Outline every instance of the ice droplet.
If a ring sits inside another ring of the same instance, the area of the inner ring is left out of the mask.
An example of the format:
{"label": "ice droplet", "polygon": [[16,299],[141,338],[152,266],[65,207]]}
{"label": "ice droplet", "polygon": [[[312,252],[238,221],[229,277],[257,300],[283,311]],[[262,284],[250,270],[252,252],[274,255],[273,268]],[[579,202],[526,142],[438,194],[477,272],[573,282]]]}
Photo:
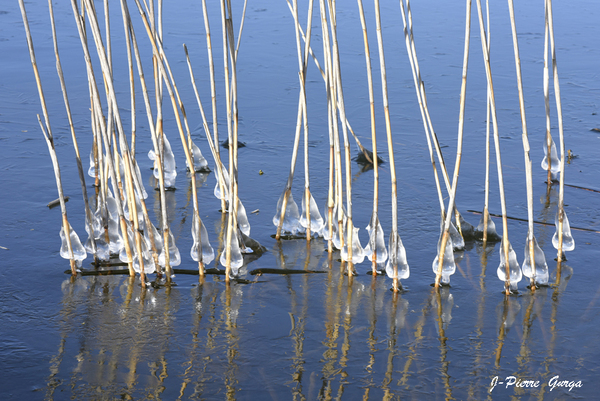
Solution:
{"label": "ice droplet", "polygon": [[[239,274],[239,270],[243,265],[243,256],[240,249],[238,236],[237,235],[237,230],[233,230],[232,233],[230,252],[230,260],[231,276],[235,277]],[[225,248],[221,254],[219,261],[222,266],[227,266],[227,252]]]}
{"label": "ice droplet", "polygon": [[364,252],[367,258],[372,262],[373,260],[373,254],[376,250],[376,263],[379,264],[383,263],[387,260],[388,256],[388,252],[385,246],[384,232],[381,225],[377,215],[373,213],[369,224],[366,229],[369,233],[369,240],[368,244],[364,247]]}
{"label": "ice droplet", "polygon": [[[533,242],[535,263],[535,283],[541,285],[547,285],[549,277],[548,267],[546,261],[544,253],[539,246],[535,237],[532,237]],[[530,253],[530,240],[529,235],[526,240],[525,248],[524,252],[525,256],[522,268],[522,274],[531,279],[534,273],[531,266]]]}
{"label": "ice droplet", "polygon": [[[206,159],[202,154],[200,150],[196,144],[192,142],[191,150],[194,166],[194,168],[195,172],[206,171],[208,167],[208,163]],[[186,167],[191,170],[189,166]],[[187,165],[187,161],[186,159],[186,163]]]}
{"label": "ice droplet", "polygon": [[86,222],[85,229],[88,234],[88,238],[85,244],[85,248],[88,253],[94,254],[94,250],[92,248],[92,236],[95,242],[96,250],[95,256],[99,259],[105,261],[109,260],[110,256],[109,248],[104,238],[104,228],[96,230],[96,227],[100,227],[99,223],[95,221],[96,217],[92,214],[92,221],[93,219],[92,227],[93,231],[94,232],[90,233],[90,226],[88,218],[86,213]]}
{"label": "ice droplet", "polygon": [[[571,251],[575,249],[575,242],[571,232],[569,221],[566,213],[563,209],[562,241],[563,239],[562,248],[562,252]],[[556,231],[552,239],[552,242],[555,249],[558,249],[559,242],[558,238],[559,222],[559,212],[556,213],[555,221]]]}
{"label": "ice droplet", "polygon": [[90,178],[95,178],[96,176],[96,171],[94,154],[93,147],[92,148],[90,151],[89,159],[89,163],[88,176],[92,177]]}
{"label": "ice droplet", "polygon": [[[172,151],[170,143],[167,138],[166,134],[163,134],[164,144],[163,167],[164,178],[164,182],[165,188],[174,188],[177,174],[176,169],[176,164],[173,152]],[[159,170],[157,167],[157,162],[156,155],[154,150],[149,150],[148,155],[149,159],[155,161],[154,172],[154,177],[159,181]]]}
{"label": "ice droplet", "polygon": [[249,237],[251,228],[247,216],[245,208],[242,203],[238,198],[237,217],[237,222],[240,229],[247,237],[248,235]]}
{"label": "ice droplet", "polygon": [[484,225],[486,217],[487,219],[487,241],[492,242],[497,242],[501,240],[501,236],[498,235],[495,226],[495,224],[489,215],[489,213],[486,209],[482,215],[482,216],[478,225],[475,229],[475,234],[478,239],[483,239]]}
{"label": "ice droplet", "polygon": [[[352,229],[352,263],[357,264],[363,262],[364,258],[365,258],[364,251],[360,243],[359,237],[358,235],[359,229],[353,226],[348,228]],[[341,259],[348,262],[348,253],[347,240],[340,253]]]}
{"label": "ice droplet", "polygon": [[[386,272],[389,278],[406,279],[410,276],[410,269],[408,263],[407,264],[406,252],[401,239],[399,235],[391,232],[388,244],[389,250],[388,252],[389,256],[386,266]],[[397,274],[395,278],[394,265],[397,265]]]}
{"label": "ice droplet", "polygon": [[[191,250],[191,256],[193,260],[197,262],[200,260],[199,255],[201,251],[202,257],[202,262],[206,265],[210,264],[211,261],[214,260],[214,251],[209,241],[207,231],[201,219],[199,224],[195,213],[193,219],[193,226],[192,230],[193,244]],[[198,232],[200,232],[200,238],[198,238]]]}
{"label": "ice droplet", "polygon": [[216,175],[217,181],[214,190],[214,196],[219,200],[223,199],[227,201],[229,197],[228,194],[228,190],[230,182],[229,174],[227,170],[223,165],[222,163],[221,165],[221,170],[223,174],[224,180],[224,194],[225,195],[221,194],[221,190],[218,177]]}
{"label": "ice droplet", "polygon": [[[82,261],[87,258],[87,253],[80,240],[78,235],[72,228],[69,223],[70,239],[71,245],[73,252],[73,256],[75,260],[79,262],[78,267]],[[61,227],[60,233],[59,233],[61,240],[60,256],[65,259],[71,259],[71,257],[68,246],[65,233],[64,231],[64,227]]]}
{"label": "ice droplet", "polygon": [[[560,169],[560,163],[557,154],[556,146],[554,141],[552,140],[550,155],[550,164],[551,172],[554,178],[558,173]],[[545,155],[541,163],[542,168],[547,171],[548,169],[548,147],[546,143],[544,143],[543,146],[544,153]]]}
{"label": "ice droplet", "polygon": [[137,196],[146,199],[148,198],[148,194],[145,189],[138,163],[135,159],[133,162],[136,176],[141,188],[142,194],[140,194],[137,190],[137,186],[135,191],[136,191]]}
{"label": "ice droplet", "polygon": [[450,222],[449,233],[452,240],[453,251],[459,251],[464,250],[465,246],[465,244],[464,240],[462,236],[458,231],[454,223]]}
{"label": "ice droplet", "polygon": [[[517,291],[518,283],[522,278],[522,272],[517,260],[516,254],[509,241],[508,245],[509,249],[509,262],[508,260],[510,279],[510,289],[513,293]],[[502,281],[506,281],[506,269],[505,267],[507,262],[505,257],[504,248],[504,238],[500,247],[500,264],[497,270],[498,278]]]}
{"label": "ice droplet", "polygon": [[[324,225],[324,221],[318,209],[318,207],[312,195],[309,190],[310,216],[310,229],[312,233],[318,235],[322,230]],[[306,217],[306,192],[302,199],[302,213],[299,220],[301,226],[306,229],[308,225]],[[308,189],[305,190],[308,191]]]}
{"label": "ice droplet", "polygon": [[[449,235],[445,247],[443,257],[443,263],[441,275],[441,283],[446,284],[446,285],[450,283],[450,276],[455,273],[456,268],[456,264],[454,258],[453,247],[454,249],[452,235]],[[433,272],[437,275],[439,266],[439,257],[441,249],[441,244],[443,235],[443,231],[438,241],[437,248],[437,254],[432,264],[432,268]]]}
{"label": "ice droplet", "polygon": [[[171,230],[169,230],[169,258],[170,266],[178,266],[181,262],[180,252],[177,247]],[[159,256],[159,264],[163,267],[165,267],[165,257],[164,240],[163,242],[163,248]]]}
{"label": "ice droplet", "polygon": [[284,190],[278,201],[276,212],[273,218],[273,223],[277,228],[279,225],[280,218],[283,205],[283,201],[287,192],[287,203],[283,222],[282,227],[282,232],[290,233],[293,235],[297,233],[300,229],[299,214],[298,207],[296,203],[293,198],[291,190],[287,191]]}

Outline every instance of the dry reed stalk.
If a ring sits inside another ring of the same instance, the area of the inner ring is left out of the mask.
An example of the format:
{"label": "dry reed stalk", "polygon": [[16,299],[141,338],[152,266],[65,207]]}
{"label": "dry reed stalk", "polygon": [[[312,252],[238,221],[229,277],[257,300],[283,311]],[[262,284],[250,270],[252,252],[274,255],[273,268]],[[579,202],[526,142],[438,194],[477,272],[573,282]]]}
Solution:
{"label": "dry reed stalk", "polygon": [[[388,150],[390,167],[391,181],[392,223],[391,238],[397,238],[398,234],[398,214],[397,183],[395,163],[393,147],[393,142],[389,109],[386,72],[381,25],[381,21],[379,0],[374,0],[376,24],[380,65],[382,86],[382,91]],[[398,278],[398,267],[396,262],[393,266],[393,291],[398,292],[401,287]],[[397,249],[391,249],[390,243],[390,257],[392,257],[391,252],[397,252]]]}
{"label": "dry reed stalk", "polygon": [[[223,194],[225,194],[225,182],[223,178],[222,165],[220,157],[217,113],[216,89],[213,54],[212,51],[212,45],[206,0],[202,0],[203,16],[205,28],[209,66],[209,73],[211,88],[211,98],[213,122],[213,134],[215,146],[211,146],[211,150],[219,173],[217,177],[221,194],[221,210],[226,210],[226,202]],[[197,98],[204,121],[206,121],[203,109],[199,100],[197,89],[195,89]],[[190,75],[195,88],[195,84],[190,65]],[[205,127],[207,138],[210,136],[210,131]],[[209,139],[209,145],[211,142]]]}
{"label": "dry reed stalk", "polygon": [[[363,146],[358,137],[353,130],[348,120],[346,120],[345,123],[353,136],[358,147],[360,151],[365,157],[368,162],[372,164],[371,152]],[[324,82],[327,87],[327,83],[326,72],[321,66],[310,45],[305,47],[307,52],[306,55],[310,55],[313,59],[317,68],[320,72]],[[302,28],[299,26],[299,31],[301,39],[306,43],[306,37]],[[286,1],[291,13],[294,14],[294,9],[291,3],[287,0]],[[310,35],[307,27],[307,35]],[[307,62],[307,56],[304,61]]]}
{"label": "dry reed stalk", "polygon": [[448,205],[448,211],[444,225],[444,233],[438,253],[438,269],[435,282],[435,287],[438,288],[441,280],[444,256],[446,244],[449,237],[449,232],[452,216],[451,212],[454,208],[459,173],[461,161],[464,126],[464,119],[466,95],[467,74],[468,66],[470,35],[471,11],[471,0],[466,0],[465,36],[464,51],[460,101],[459,120],[456,159],[452,183],[452,188]]}
{"label": "dry reed stalk", "polygon": [[[374,179],[373,202],[373,216],[372,221],[378,222],[379,183],[378,163],[375,114],[374,95],[371,61],[366,22],[362,0],[357,0],[362,28],[365,53],[365,57],[369,97],[369,104],[371,128],[371,139],[373,151],[373,169]],[[377,274],[377,226],[375,226],[375,235],[371,244],[372,254],[372,272],[374,278]]]}
{"label": "dry reed stalk", "polygon": [[530,279],[530,286],[532,293],[536,290],[535,280],[536,266],[535,268],[534,235],[533,206],[532,165],[530,154],[530,146],[528,138],[525,109],[521,68],[514,10],[513,0],[508,0],[515,59],[520,112],[522,127],[522,136],[525,164],[528,213],[528,232],[530,263],[532,271],[532,275]]}
{"label": "dry reed stalk", "polygon": [[[341,77],[341,67],[337,36],[337,24],[335,16],[335,9],[331,0],[328,0],[328,7],[330,18],[331,40],[333,53],[332,58],[333,73],[334,75],[338,102],[338,106],[342,123],[342,131],[344,142],[345,165],[346,181],[346,210],[347,214],[346,233],[346,241],[348,265],[348,276],[350,281],[353,273],[353,230],[352,197],[352,190],[351,161],[350,148],[348,138],[347,125],[343,123],[347,121],[345,111],[342,82]],[[340,234],[342,237],[343,230]]]}
{"label": "dry reed stalk", "polygon": [[505,290],[506,295],[510,294],[509,246],[508,233],[508,227],[506,215],[506,203],[504,191],[504,186],[500,151],[499,134],[497,121],[495,100],[489,55],[489,48],[486,42],[486,36],[482,13],[481,0],[477,0],[477,4],[483,55],[487,81],[490,93],[489,97],[490,101],[492,120],[494,132],[494,139],[498,177],[501,205],[503,225],[503,238],[502,243],[505,260],[506,273]]}
{"label": "dry reed stalk", "polygon": [[99,263],[97,252],[96,242],[94,237],[93,220],[92,213],[90,209],[88,196],[85,181],[85,177],[74,127],[64,78],[58,50],[58,45],[54,19],[52,0],[48,1],[50,17],[56,63],[57,73],[59,77],[69,124],[73,144],[76,156],[76,160],[84,203],[86,219],[90,235],[90,244],[94,258],[95,264]]}
{"label": "dry reed stalk", "polygon": [[[552,72],[558,123],[560,148],[561,153],[560,160],[560,174],[559,189],[558,212],[558,225],[557,230],[558,236],[557,259],[557,277],[559,277],[563,255],[562,247],[563,245],[563,223],[565,215],[564,208],[564,185],[565,163],[565,150],[562,111],[562,107],[560,95],[560,88],[558,76],[558,71],[556,59],[556,52],[554,38],[553,16],[552,7],[552,0],[546,0],[545,4],[551,48],[552,60]],[[549,158],[552,153],[548,153]],[[550,165],[547,167],[550,169]]]}
{"label": "dry reed stalk", "polygon": [[66,241],[70,257],[70,265],[72,275],[76,275],[77,273],[70,233],[70,226],[68,222],[67,214],[57,156],[54,148],[53,137],[49,121],[49,117],[44,96],[34,50],[32,39],[25,7],[23,0],[19,0],[19,5],[21,10],[31,62],[33,69],[45,121],[46,130],[38,114],[38,120],[48,147],[53,165],[62,214],[62,223]]}

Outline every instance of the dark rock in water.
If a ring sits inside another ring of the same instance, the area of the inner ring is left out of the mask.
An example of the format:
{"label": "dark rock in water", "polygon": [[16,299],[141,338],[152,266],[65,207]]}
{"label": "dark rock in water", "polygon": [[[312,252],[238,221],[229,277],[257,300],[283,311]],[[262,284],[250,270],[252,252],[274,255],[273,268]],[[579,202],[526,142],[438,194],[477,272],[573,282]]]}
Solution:
{"label": "dark rock in water", "polygon": [[[227,138],[225,141],[221,143],[221,146],[226,149],[229,149],[229,142]],[[246,145],[245,143],[238,140],[238,148],[246,147]]]}
{"label": "dark rock in water", "polygon": [[[372,165],[373,156],[372,152],[366,149],[365,150],[365,151],[371,160],[372,161],[369,161],[363,152],[359,152],[358,154],[354,159],[358,164],[365,165]],[[384,161],[381,157],[377,156],[378,165],[384,163]]]}

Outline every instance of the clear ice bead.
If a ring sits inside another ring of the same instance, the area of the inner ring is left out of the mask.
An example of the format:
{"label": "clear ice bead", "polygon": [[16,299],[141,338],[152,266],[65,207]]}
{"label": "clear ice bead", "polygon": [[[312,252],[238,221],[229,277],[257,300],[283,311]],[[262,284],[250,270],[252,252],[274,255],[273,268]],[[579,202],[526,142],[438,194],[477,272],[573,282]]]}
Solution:
{"label": "clear ice bead", "polygon": [[[169,229],[169,260],[170,266],[178,266],[181,262],[180,253],[176,245],[172,232]],[[163,267],[165,267],[165,252],[164,241],[163,243],[163,248],[159,256],[159,264]]]}
{"label": "clear ice bead", "polygon": [[[232,235],[231,242],[230,255],[230,260],[231,276],[235,277],[239,274],[239,270],[243,265],[243,256],[239,244],[239,240],[237,234],[237,230],[233,230]],[[222,266],[227,266],[227,259],[226,254],[227,252],[225,248],[221,254],[219,261]]]}
{"label": "clear ice bead", "polygon": [[459,251],[464,250],[465,246],[465,244],[464,240],[462,236],[458,231],[454,223],[450,222],[449,233],[452,240],[452,244],[453,248],[451,248],[455,251]]}
{"label": "clear ice bead", "polygon": [[230,182],[229,174],[227,170],[223,165],[222,163],[221,165],[221,171],[223,172],[224,182],[224,189],[225,195],[221,194],[221,190],[218,177],[217,176],[217,181],[214,190],[214,195],[217,199],[221,199],[228,200],[229,195],[228,194],[228,190]]}
{"label": "clear ice bead", "polygon": [[[389,255],[386,267],[386,272],[389,278],[406,279],[410,276],[410,269],[408,263],[407,264],[406,252],[401,239],[399,235],[391,232],[388,245],[389,249],[388,253]],[[397,265],[397,273],[396,278],[394,272],[394,265]]]}
{"label": "clear ice bead", "polygon": [[148,194],[146,190],[145,189],[141,174],[138,163],[134,159],[133,163],[135,171],[136,176],[141,188],[142,193],[141,194],[137,191],[137,187],[134,186],[137,196],[146,199],[148,198]]}
{"label": "clear ice bead", "polygon": [[[453,236],[449,235],[445,247],[443,257],[443,263],[441,275],[441,283],[446,284],[450,284],[450,276],[455,273],[456,269],[456,265],[454,257],[453,249],[454,249],[452,237]],[[443,232],[438,241],[437,248],[437,254],[432,264],[432,268],[433,272],[437,275],[439,266],[439,258],[443,234]]]}
{"label": "clear ice bead", "polygon": [[[167,136],[163,133],[164,145],[163,166],[164,182],[165,188],[174,188],[177,174],[176,169],[176,164],[173,152],[172,151],[170,143],[167,138]],[[157,167],[157,162],[156,155],[154,150],[150,150],[148,154],[149,159],[154,161],[154,177],[159,181],[159,170]]]}
{"label": "clear ice bead", "polygon": [[[192,142],[191,150],[194,166],[194,168],[195,172],[204,171],[208,168],[208,163],[206,159],[202,154],[200,150],[196,144]],[[188,165],[188,169],[190,169]],[[187,165],[187,160],[186,163]]]}
{"label": "clear ice bead", "polygon": [[238,198],[237,216],[237,220],[238,226],[243,233],[247,236],[249,236],[251,228],[247,216],[245,208],[242,203]]}
{"label": "clear ice bead", "polygon": [[478,238],[483,238],[484,226],[485,220],[487,216],[487,241],[498,241],[502,238],[497,234],[495,224],[491,218],[488,211],[484,211],[478,225],[475,229],[475,233]]}
{"label": "clear ice bead", "polygon": [[379,264],[383,263],[387,260],[388,256],[388,252],[385,244],[384,233],[378,217],[373,213],[370,223],[367,227],[367,231],[369,232],[369,241],[364,250],[365,255],[372,263],[373,259],[373,252],[376,251],[376,263]]}
{"label": "clear ice bead", "polygon": [[[316,202],[313,197],[309,191],[310,215],[310,227],[311,233],[318,235],[323,229],[324,225],[324,221],[318,209]],[[307,209],[306,204],[306,193],[302,198],[302,213],[299,220],[301,226],[306,229],[308,225],[307,223],[306,214]],[[308,191],[308,189],[305,190]]]}
{"label": "clear ice bead", "polygon": [[[509,241],[509,262],[508,260],[510,279],[510,289],[513,293],[517,291],[518,283],[522,278],[522,272],[520,267],[518,263],[516,254]],[[506,260],[504,250],[504,239],[500,247],[500,264],[497,270],[498,278],[502,281],[506,282]]]}
{"label": "clear ice bead", "polygon": [[[74,260],[78,261],[80,266],[81,261],[87,258],[87,253],[80,240],[78,235],[72,228],[69,223],[70,239],[71,245],[73,252],[73,256]],[[61,227],[60,233],[59,233],[61,240],[60,256],[65,259],[71,259],[71,257],[68,246],[65,233],[64,231],[64,227]]]}
{"label": "clear ice bead", "polygon": [[[210,264],[211,261],[214,260],[214,251],[209,241],[207,231],[201,219],[199,224],[195,213],[193,219],[193,226],[192,230],[193,244],[191,250],[191,256],[193,260],[197,262],[200,260],[199,255],[201,251],[202,257],[202,262],[206,265]],[[200,238],[198,238],[198,232],[200,232]]]}
{"label": "clear ice bead", "polygon": [[[365,258],[364,251],[360,243],[359,236],[358,237],[359,228],[353,227],[348,227],[353,230],[352,241],[352,263],[357,264],[363,262],[364,258]],[[340,255],[342,260],[348,261],[348,249],[347,242],[342,249]]]}
{"label": "clear ice bead", "polygon": [[[550,155],[550,166],[553,177],[557,175],[560,169],[560,163],[558,158],[556,146],[554,141],[552,140]],[[541,163],[542,168],[547,171],[548,169],[548,147],[546,143],[544,143],[543,146],[544,153],[545,155]]]}
{"label": "clear ice bead", "polygon": [[96,178],[96,171],[94,154],[93,147],[90,152],[89,159],[89,163],[88,176],[90,176],[92,178]]}
{"label": "clear ice bead", "polygon": [[300,218],[297,204],[296,203],[293,198],[291,190],[289,191],[284,191],[280,197],[278,201],[275,217],[274,215],[273,220],[273,224],[277,227],[279,226],[280,218],[283,205],[283,200],[287,192],[287,203],[283,222],[282,227],[282,232],[290,233],[293,235],[297,233],[300,229],[300,224],[299,220]]}
{"label": "clear ice bead", "polygon": [[[566,212],[563,211],[562,239],[562,252],[571,251],[575,249],[575,242],[571,232],[569,221]],[[558,249],[559,242],[558,238],[559,222],[559,213],[558,211],[555,217],[555,221],[556,231],[552,239],[552,243],[555,249]]]}
{"label": "clear ice bead", "polygon": [[[548,268],[544,254],[542,250],[539,246],[535,237],[533,236],[533,241],[535,264],[535,283],[541,285],[548,285],[549,275]],[[533,275],[534,271],[532,270],[530,256],[530,240],[529,235],[526,240],[525,248],[524,252],[525,256],[522,268],[522,274],[531,279]]]}

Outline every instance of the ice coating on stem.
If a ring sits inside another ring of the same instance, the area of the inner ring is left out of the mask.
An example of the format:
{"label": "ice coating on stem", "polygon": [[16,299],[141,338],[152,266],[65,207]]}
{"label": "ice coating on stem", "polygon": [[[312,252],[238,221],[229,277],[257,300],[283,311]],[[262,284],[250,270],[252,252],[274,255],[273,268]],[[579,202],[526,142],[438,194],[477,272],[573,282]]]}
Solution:
{"label": "ice coating on stem", "polygon": [[283,203],[284,198],[287,193],[287,203],[283,222],[282,227],[282,232],[290,233],[293,235],[297,233],[300,229],[300,224],[299,220],[300,218],[297,204],[296,203],[293,198],[291,190],[283,192],[278,201],[277,206],[276,213],[273,218],[273,224],[278,227],[280,219]]}
{"label": "ice coating on stem", "polygon": [[[170,143],[167,138],[168,137],[163,133],[164,145],[163,168],[164,178],[164,182],[165,188],[174,188],[177,174],[176,169],[176,164],[173,152],[172,151]],[[149,150],[148,155],[149,159],[154,161],[154,177],[159,181],[159,172],[156,164],[157,164],[156,154],[155,154],[154,150]]]}
{"label": "ice coating on stem", "polygon": [[[548,285],[549,275],[548,268],[544,254],[542,250],[539,246],[535,237],[532,237],[533,242],[535,263],[535,283],[539,285]],[[524,252],[525,256],[522,268],[522,274],[531,279],[534,272],[532,269],[530,257],[530,244],[531,240],[527,236]]]}
{"label": "ice coating on stem", "polygon": [[[364,251],[360,243],[360,240],[358,235],[359,229],[353,226],[351,227],[347,227],[353,230],[352,241],[352,263],[357,264],[363,262],[364,258],[365,258]],[[348,262],[348,248],[346,243],[342,249],[340,255],[342,260]]]}
{"label": "ice coating on stem", "polygon": [[148,194],[145,189],[143,183],[141,173],[139,167],[139,166],[136,160],[133,161],[133,162],[135,173],[137,177],[137,179],[140,184],[141,189],[142,193],[140,194],[137,189],[138,188],[134,186],[137,196],[146,199],[148,198]]}
{"label": "ice coating on stem", "polygon": [[[443,264],[441,276],[441,283],[448,285],[450,282],[450,276],[455,273],[456,269],[456,263],[454,259],[454,255],[453,250],[454,248],[452,236],[451,234],[447,239],[444,251],[443,258]],[[439,258],[441,245],[443,234],[443,232],[438,241],[437,248],[437,254],[432,264],[432,268],[433,272],[437,275],[439,266]]]}
{"label": "ice coating on stem", "polygon": [[[70,239],[71,245],[73,252],[73,257],[77,263],[77,267],[81,266],[81,262],[87,257],[87,253],[80,240],[78,235],[72,228],[69,223]],[[62,226],[59,234],[61,239],[60,256],[65,259],[71,260],[71,258],[64,230]]]}
{"label": "ice coating on stem", "polygon": [[489,215],[490,212],[484,211],[478,225],[475,229],[475,234],[477,238],[482,239],[484,230],[484,223],[487,215],[487,241],[498,241],[502,238],[497,234],[495,224]]}
{"label": "ice coating on stem", "polygon": [[237,217],[237,222],[240,229],[247,237],[248,235],[249,237],[251,228],[247,216],[245,208],[242,203],[238,198]]}
{"label": "ice coating on stem", "polygon": [[106,203],[99,202],[95,213],[94,214],[94,231],[100,232],[105,240],[105,227],[108,232],[108,240],[109,252],[112,254],[118,254],[124,245],[122,237],[120,232],[119,219],[117,208],[117,204],[110,190],[108,190],[106,196]]}
{"label": "ice coating on stem", "polygon": [[[190,254],[193,260],[197,262],[200,260],[199,256],[201,251],[202,261],[206,266],[211,263],[214,258],[214,251],[209,241],[207,231],[202,221],[197,218],[195,213],[193,219],[193,226],[192,231],[193,243]],[[198,230],[200,233],[200,238],[198,238]]]}
{"label": "ice coating on stem", "polygon": [[378,217],[373,213],[369,224],[366,229],[369,233],[369,243],[365,246],[364,251],[365,256],[372,262],[373,260],[373,251],[376,251],[376,263],[379,264],[383,263],[387,260],[388,256],[388,252],[385,244],[384,233]]}
{"label": "ice coating on stem", "polygon": [[462,234],[463,240],[467,240],[472,239],[475,235],[475,227],[465,220],[461,214],[459,214],[460,230]]}
{"label": "ice coating on stem", "polygon": [[[508,260],[510,279],[510,292],[516,292],[518,288],[518,284],[522,278],[522,272],[520,267],[518,263],[516,254],[509,241],[508,245],[509,247],[509,262]],[[506,282],[506,260],[504,250],[504,240],[503,240],[499,250],[500,254],[500,264],[497,270],[498,278],[502,281]]]}
{"label": "ice coating on stem", "polygon": [[[239,270],[243,265],[243,256],[239,244],[239,240],[237,234],[237,230],[233,230],[232,234],[230,251],[231,253],[230,260],[231,276],[235,277],[239,274]],[[222,266],[227,266],[227,252],[225,248],[220,257],[219,261]]]}
{"label": "ice coating on stem", "polygon": [[[139,273],[141,272],[140,257],[142,258],[144,266],[144,271],[147,275],[155,272],[156,268],[150,249],[150,244],[145,237],[141,237],[141,245],[142,255],[139,255],[136,243],[134,230],[131,223],[127,222],[127,233],[132,256],[133,256],[133,261],[132,266],[135,272]],[[119,256],[119,258],[122,262],[127,263],[130,261],[126,253],[125,249],[121,249]]]}
{"label": "ice coating on stem", "polygon": [[218,199],[223,199],[227,201],[229,196],[228,195],[228,190],[230,182],[228,171],[222,166],[221,171],[223,172],[224,182],[224,187],[225,195],[222,195],[218,177],[217,176],[217,181],[214,190],[214,196]]}
{"label": "ice coating on stem", "polygon": [[[391,233],[388,244],[389,248],[389,257],[386,266],[386,272],[389,278],[406,279],[410,276],[410,269],[408,263],[407,264],[406,252],[401,239],[398,234]],[[394,265],[397,265],[397,276],[394,278]]]}
{"label": "ice coating on stem", "polygon": [[453,248],[451,248],[455,251],[459,251],[464,250],[465,246],[465,244],[464,240],[462,236],[458,231],[454,223],[450,222],[449,233],[450,237],[452,240],[452,244]]}
{"label": "ice coating on stem", "polygon": [[92,215],[92,219],[93,233],[90,233],[90,227],[89,220],[86,213],[86,222],[85,229],[88,234],[88,238],[85,244],[85,248],[88,253],[94,254],[92,247],[92,238],[93,236],[96,247],[96,252],[95,256],[100,260],[106,261],[110,259],[110,254],[109,247],[104,238],[104,230],[100,223],[96,221],[97,217],[94,215]]}
{"label": "ice coating on stem", "polygon": [[[309,192],[310,214],[310,228],[312,233],[319,235],[323,229],[324,225],[324,221],[318,209],[316,202],[311,194]],[[306,229],[308,225],[306,217],[306,196],[302,196],[302,212],[300,216],[300,225]]]}
{"label": "ice coating on stem", "polygon": [[[562,252],[571,251],[575,249],[575,242],[571,232],[569,221],[566,212],[563,211],[562,239]],[[556,231],[552,239],[552,243],[555,249],[558,249],[558,245],[559,217],[559,212],[556,213],[555,221]]]}
{"label": "ice coating on stem", "polygon": [[[140,198],[136,196],[134,196],[136,204],[137,218],[139,223],[144,221],[144,217],[143,210],[141,203]],[[127,220],[132,221],[133,221],[131,214],[129,212],[129,201],[125,192],[124,193],[124,202],[123,206],[124,210],[124,215]]]}
{"label": "ice coating on stem", "polygon": [[150,231],[152,232],[154,240],[154,246],[156,249],[156,251],[159,255],[163,250],[163,240],[162,236],[158,231],[152,222],[149,222],[149,227],[147,223],[145,226],[144,233],[144,237],[149,244],[151,244]]}
{"label": "ice coating on stem", "polygon": [[[206,159],[202,154],[200,150],[196,144],[192,142],[191,150],[194,166],[194,168],[195,172],[206,171],[208,168],[208,163]],[[189,166],[186,167],[191,170]],[[186,159],[186,163],[187,165],[187,161]]]}
{"label": "ice coating on stem", "polygon": [[[181,262],[180,253],[176,245],[172,232],[169,229],[169,255],[170,261],[169,259],[170,266],[178,266]],[[165,255],[164,242],[163,244],[163,248],[159,256],[159,264],[163,267],[165,267]]]}
{"label": "ice coating on stem", "polygon": [[[550,155],[550,167],[553,180],[558,173],[560,169],[560,164],[557,153],[555,142],[552,140]],[[541,163],[541,167],[547,171],[548,169],[548,147],[546,143],[544,143],[543,146],[544,153],[545,155]]]}
{"label": "ice coating on stem", "polygon": [[94,152],[93,147],[90,151],[89,158],[89,163],[88,176],[90,176],[92,178],[96,178],[96,170]]}

